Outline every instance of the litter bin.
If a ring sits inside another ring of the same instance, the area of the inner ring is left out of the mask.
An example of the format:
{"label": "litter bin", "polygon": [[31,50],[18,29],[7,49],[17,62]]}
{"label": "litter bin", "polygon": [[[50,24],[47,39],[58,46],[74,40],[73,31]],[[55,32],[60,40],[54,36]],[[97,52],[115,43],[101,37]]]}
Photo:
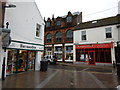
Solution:
{"label": "litter bin", "polygon": [[41,62],[40,60],[40,65],[41,63],[40,67],[40,71],[47,71],[48,64],[48,60],[44,59],[43,58]]}
{"label": "litter bin", "polygon": [[41,66],[40,71],[47,71],[48,63],[48,61],[39,61],[41,62]]}

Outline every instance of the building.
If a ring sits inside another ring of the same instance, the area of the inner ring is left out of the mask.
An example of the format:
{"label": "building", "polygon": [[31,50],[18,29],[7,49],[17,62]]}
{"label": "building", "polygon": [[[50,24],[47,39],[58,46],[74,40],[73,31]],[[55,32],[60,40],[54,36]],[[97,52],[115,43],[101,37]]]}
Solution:
{"label": "building", "polygon": [[82,12],[76,12],[74,13],[68,12],[68,14],[64,16],[60,17],[54,18],[54,14],[51,20],[49,17],[46,22],[45,20],[46,24],[45,29],[45,38],[44,36],[45,42],[45,54],[44,52],[45,56],[53,57],[51,56],[56,55],[58,60],[58,61],[73,62],[73,33],[74,27],[78,24],[82,22]]}
{"label": "building", "polygon": [[11,44],[7,47],[6,48],[6,52],[4,52],[5,56],[6,70],[5,69],[6,73],[5,76],[8,75],[10,75],[16,73],[33,70],[39,70],[40,68],[40,64],[41,56],[43,55],[44,45],[44,26],[45,24],[43,19],[40,13],[34,0],[31,0],[31,2],[20,2],[19,0],[15,2],[10,2],[10,0],[7,0],[6,5],[11,5],[15,7],[13,8],[6,8],[5,13],[4,26],[7,22],[7,28],[11,29],[10,38],[11,36]]}
{"label": "building", "polygon": [[77,26],[76,27],[74,31],[74,63],[78,63],[92,65],[112,65],[112,63],[114,63],[116,58],[115,57],[115,48],[117,47],[117,43],[119,39],[120,41],[120,32],[119,27],[120,21],[119,23],[120,17],[120,15],[115,16],[111,17],[96,20],[85,22],[82,23]]}

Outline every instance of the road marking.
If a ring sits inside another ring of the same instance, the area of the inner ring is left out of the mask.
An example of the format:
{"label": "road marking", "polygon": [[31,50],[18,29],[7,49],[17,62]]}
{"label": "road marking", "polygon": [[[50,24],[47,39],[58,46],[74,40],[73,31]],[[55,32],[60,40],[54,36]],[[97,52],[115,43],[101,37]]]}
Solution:
{"label": "road marking", "polygon": [[51,75],[38,85],[37,84],[36,88],[43,88],[54,76],[60,71],[56,71]]}
{"label": "road marking", "polygon": [[91,76],[92,80],[93,78],[95,82],[102,88],[107,88],[96,76],[89,72],[86,72]]}

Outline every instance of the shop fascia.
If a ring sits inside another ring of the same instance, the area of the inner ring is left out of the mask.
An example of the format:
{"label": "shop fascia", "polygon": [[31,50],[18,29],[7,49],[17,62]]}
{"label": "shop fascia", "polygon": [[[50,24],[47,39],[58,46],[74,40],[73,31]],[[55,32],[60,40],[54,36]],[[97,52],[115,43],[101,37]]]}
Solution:
{"label": "shop fascia", "polygon": [[8,49],[18,49],[25,50],[29,50],[42,51],[44,50],[44,45],[32,43],[20,41],[12,40],[10,45],[9,45]]}

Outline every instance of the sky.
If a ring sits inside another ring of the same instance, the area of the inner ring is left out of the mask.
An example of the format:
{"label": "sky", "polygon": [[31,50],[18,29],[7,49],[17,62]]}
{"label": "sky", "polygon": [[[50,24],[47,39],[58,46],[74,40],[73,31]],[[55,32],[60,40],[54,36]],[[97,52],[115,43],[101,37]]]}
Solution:
{"label": "sky", "polygon": [[53,13],[55,18],[59,16],[62,16],[67,15],[68,11],[71,11],[72,13],[80,11],[78,12],[82,12],[83,20],[83,22],[99,19],[109,17],[114,16],[118,14],[118,3],[120,0],[35,0],[36,3],[40,11],[43,18],[45,17],[46,21],[48,17],[52,18]]}

